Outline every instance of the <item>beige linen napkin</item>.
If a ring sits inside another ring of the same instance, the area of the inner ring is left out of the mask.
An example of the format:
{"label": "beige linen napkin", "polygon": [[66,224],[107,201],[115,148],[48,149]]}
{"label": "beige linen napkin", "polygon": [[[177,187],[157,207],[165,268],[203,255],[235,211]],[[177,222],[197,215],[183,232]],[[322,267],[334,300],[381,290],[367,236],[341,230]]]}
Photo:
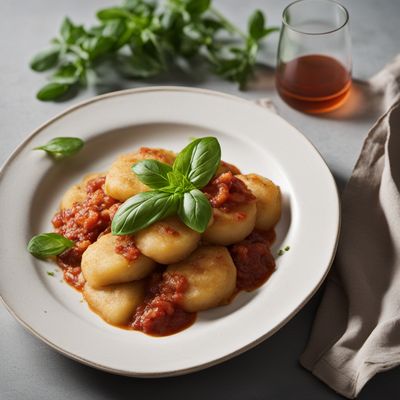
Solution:
{"label": "beige linen napkin", "polygon": [[400,364],[400,97],[400,56],[369,81],[368,88],[372,102],[378,95],[385,107],[393,103],[389,110],[376,123],[368,135],[350,180],[342,195],[342,224],[339,245],[335,261],[327,281],[322,301],[318,310],[309,342],[300,360],[301,364],[337,392],[349,398],[355,398],[368,380],[378,373]]}

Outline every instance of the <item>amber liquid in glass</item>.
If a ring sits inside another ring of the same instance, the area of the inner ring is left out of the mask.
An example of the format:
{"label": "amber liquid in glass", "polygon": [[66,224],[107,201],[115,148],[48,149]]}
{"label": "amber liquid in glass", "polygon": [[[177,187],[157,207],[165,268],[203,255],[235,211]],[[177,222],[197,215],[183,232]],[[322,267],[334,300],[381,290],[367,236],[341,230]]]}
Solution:
{"label": "amber liquid in glass", "polygon": [[331,57],[323,55],[307,55],[295,59],[287,63],[282,63],[279,67],[277,73],[276,83],[279,94],[287,103],[295,108],[305,112],[314,113],[320,113],[332,111],[344,103],[349,93],[351,85],[351,73],[340,62]]}

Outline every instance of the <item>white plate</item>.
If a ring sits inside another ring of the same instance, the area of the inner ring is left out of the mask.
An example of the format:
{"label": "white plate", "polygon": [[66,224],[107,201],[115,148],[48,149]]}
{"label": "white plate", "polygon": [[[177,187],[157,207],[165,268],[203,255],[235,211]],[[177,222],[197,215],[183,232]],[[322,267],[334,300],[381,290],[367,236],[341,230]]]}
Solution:
{"label": "white plate", "polygon": [[[13,154],[2,169],[0,177],[0,218],[2,226],[0,233],[0,293],[10,312],[31,332],[60,352],[80,362],[114,373],[135,376],[163,376],[187,373],[221,362],[250,348],[268,337],[283,325],[307,302],[326,276],[336,250],[340,217],[338,195],[331,173],[314,147],[294,128],[278,116],[248,101],[216,92],[187,88],[163,87],[123,91],[95,98],[75,106],[38,128]],[[274,251],[289,244],[291,250],[277,259],[277,270],[266,284],[252,293],[240,293],[230,305],[200,313],[195,324],[185,331],[168,337],[154,338],[138,332],[119,329],[106,324],[82,303],[80,293],[60,281],[61,273],[57,272],[55,278],[46,274],[57,269],[53,263],[36,260],[25,250],[27,242],[34,234],[51,230],[51,218],[64,191],[88,172],[105,170],[117,155],[144,145],[179,150],[187,144],[191,136],[215,135],[220,140],[224,160],[236,164],[244,173],[256,172],[272,179],[281,186],[284,197],[284,210]],[[54,162],[43,153],[31,150],[56,136],[77,136],[86,140],[86,146],[78,155],[60,162]]]}

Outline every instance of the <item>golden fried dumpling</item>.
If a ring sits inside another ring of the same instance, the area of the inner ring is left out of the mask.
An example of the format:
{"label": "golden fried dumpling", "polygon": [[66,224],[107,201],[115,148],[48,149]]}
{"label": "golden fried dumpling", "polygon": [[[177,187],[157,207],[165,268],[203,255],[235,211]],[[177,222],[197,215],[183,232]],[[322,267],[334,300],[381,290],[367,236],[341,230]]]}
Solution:
{"label": "golden fried dumpling", "polygon": [[187,227],[178,217],[170,217],[157,222],[135,234],[135,241],[136,245],[141,252],[148,257],[162,264],[168,264],[177,262],[183,260],[192,252],[196,249],[200,240],[200,234]]}
{"label": "golden fried dumpling", "polygon": [[70,187],[64,194],[61,201],[60,208],[65,209],[71,208],[75,203],[83,202],[87,197],[86,185],[90,180],[106,175],[103,173],[91,173],[86,175],[81,182]]}
{"label": "golden fried dumpling", "polygon": [[106,177],[105,188],[105,193],[110,196],[120,201],[124,201],[133,196],[141,192],[149,190],[147,186],[140,182],[132,170],[132,166],[139,161],[147,159],[153,159],[168,164],[172,164],[175,159],[175,154],[170,151],[162,149],[145,148],[141,148],[138,152],[121,155],[117,159],[112,165]]}
{"label": "golden fried dumpling", "polygon": [[203,239],[208,243],[222,245],[229,245],[244,239],[246,237],[252,232],[255,226],[256,214],[256,205],[253,201],[249,203],[239,204],[228,211],[224,211],[217,208],[213,208],[213,222],[206,230],[203,235]]}
{"label": "golden fried dumpling", "polygon": [[268,230],[274,227],[280,219],[281,213],[281,194],[279,186],[275,185],[272,181],[257,174],[247,174],[245,175],[237,175],[237,177],[244,182],[256,198],[257,213],[255,226],[257,229]]}
{"label": "golden fried dumpling", "polygon": [[145,293],[145,285],[144,281],[137,281],[133,282],[113,285],[99,289],[95,289],[86,283],[83,289],[83,295],[91,309],[107,322],[114,325],[121,325],[127,323],[132,316],[136,309],[143,301]]}
{"label": "golden fried dumpling", "polygon": [[122,255],[116,252],[115,248],[117,244],[117,237],[110,233],[100,237],[96,242],[89,246],[83,254],[81,266],[83,275],[85,279],[92,287],[97,288],[112,284],[128,282],[135,280],[139,280],[147,276],[154,268],[156,264],[153,260],[140,253],[136,259],[130,261]]}
{"label": "golden fried dumpling", "polygon": [[233,294],[236,286],[236,269],[232,259],[226,247],[220,246],[201,246],[186,259],[178,263],[168,266],[167,272],[183,275],[187,280],[189,285],[187,290],[184,292],[182,305],[183,309],[189,312],[194,312],[209,309],[227,303]]}

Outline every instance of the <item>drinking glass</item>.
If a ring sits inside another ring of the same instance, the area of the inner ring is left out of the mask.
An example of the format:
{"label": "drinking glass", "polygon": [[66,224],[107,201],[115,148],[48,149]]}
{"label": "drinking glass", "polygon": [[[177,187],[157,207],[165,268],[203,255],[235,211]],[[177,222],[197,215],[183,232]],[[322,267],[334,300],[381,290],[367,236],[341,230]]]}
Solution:
{"label": "drinking glass", "polygon": [[292,3],[285,8],[282,15],[282,27],[279,40],[276,81],[277,90],[284,101],[295,108],[308,113],[320,113],[332,111],[342,105],[348,96],[351,85],[351,44],[349,30],[349,15],[345,7],[334,1],[328,0],[299,0]]}

